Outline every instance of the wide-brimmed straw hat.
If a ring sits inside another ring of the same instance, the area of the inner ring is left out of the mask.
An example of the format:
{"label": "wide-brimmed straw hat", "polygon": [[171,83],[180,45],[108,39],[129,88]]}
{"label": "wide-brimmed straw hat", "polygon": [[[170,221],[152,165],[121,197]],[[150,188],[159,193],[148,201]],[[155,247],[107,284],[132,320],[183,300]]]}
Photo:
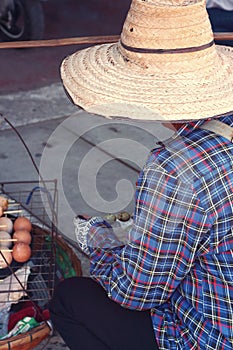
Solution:
{"label": "wide-brimmed straw hat", "polygon": [[120,39],[117,43],[97,45],[77,52],[66,58],[61,64],[61,75],[64,86],[74,103],[89,112],[109,117],[121,117],[144,120],[179,121],[201,119],[229,114],[233,112],[233,48],[225,46],[218,46],[214,44],[214,38],[204,0],[133,0],[124,24]]}

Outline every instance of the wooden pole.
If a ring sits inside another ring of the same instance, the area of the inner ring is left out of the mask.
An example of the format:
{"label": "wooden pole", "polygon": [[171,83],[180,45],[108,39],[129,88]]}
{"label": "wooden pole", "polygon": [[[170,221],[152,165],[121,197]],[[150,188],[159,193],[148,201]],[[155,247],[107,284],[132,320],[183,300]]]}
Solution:
{"label": "wooden pole", "polygon": [[[0,42],[0,49],[6,49],[27,48],[50,47],[54,47],[74,45],[90,45],[108,43],[112,43],[118,41],[121,35],[111,35],[109,36],[92,36],[82,37],[64,38],[58,39],[42,40],[26,41],[4,42]],[[233,32],[228,32],[222,33],[214,33],[214,39],[219,41],[226,40],[226,41],[233,40]]]}
{"label": "wooden pole", "polygon": [[68,46],[69,45],[87,45],[98,44],[109,43],[118,41],[120,36],[118,35],[113,35],[111,36],[93,36],[83,37],[65,38],[59,39],[41,40],[27,41],[5,42],[1,42],[0,45],[0,49],[22,48],[48,47]]}
{"label": "wooden pole", "polygon": [[233,32],[217,32],[215,33],[214,34],[214,39],[219,41],[226,40],[224,41],[229,41],[233,40]]}

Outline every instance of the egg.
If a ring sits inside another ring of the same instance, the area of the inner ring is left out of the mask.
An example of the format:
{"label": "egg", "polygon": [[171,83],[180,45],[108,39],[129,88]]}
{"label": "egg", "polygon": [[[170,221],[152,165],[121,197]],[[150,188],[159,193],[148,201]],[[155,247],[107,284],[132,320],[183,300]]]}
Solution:
{"label": "egg", "polygon": [[0,249],[5,248],[9,248],[12,244],[11,236],[8,232],[2,231],[0,231]]}
{"label": "egg", "polygon": [[130,218],[130,214],[127,212],[121,212],[117,215],[117,219],[121,221],[125,221],[124,222],[129,220]]}
{"label": "egg", "polygon": [[0,217],[0,231],[5,231],[9,233],[12,233],[13,227],[13,223],[11,219],[7,217]]}
{"label": "egg", "polygon": [[1,206],[3,211],[7,210],[8,206],[8,199],[2,196],[0,196],[0,206]]}
{"label": "egg", "polygon": [[110,224],[114,223],[116,220],[116,215],[112,214],[106,214],[104,218],[105,218],[106,221]]}
{"label": "egg", "polygon": [[26,231],[30,232],[32,228],[32,225],[29,219],[25,217],[21,216],[22,217],[18,217],[15,221],[14,224],[13,228],[14,226],[14,231],[22,230],[26,230]]}
{"label": "egg", "polygon": [[7,266],[11,264],[12,260],[12,255],[10,251],[6,250],[2,249],[4,250],[1,250],[0,257],[0,269],[6,268]]}
{"label": "egg", "polygon": [[17,243],[13,246],[12,253],[13,259],[17,262],[21,262],[21,263],[25,262],[29,260],[31,255],[31,249],[29,245],[21,242],[18,243]]}
{"label": "egg", "polygon": [[31,236],[30,232],[29,232],[26,230],[19,230],[15,231],[12,237],[12,238],[18,240],[14,242],[16,243],[21,242],[28,244],[28,245],[31,244],[31,238],[32,240]]}

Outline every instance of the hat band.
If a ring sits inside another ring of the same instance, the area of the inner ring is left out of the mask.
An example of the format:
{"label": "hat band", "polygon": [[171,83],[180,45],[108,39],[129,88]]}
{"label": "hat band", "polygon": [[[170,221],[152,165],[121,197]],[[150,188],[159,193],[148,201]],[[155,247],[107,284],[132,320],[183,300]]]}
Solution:
{"label": "hat band", "polygon": [[170,54],[183,53],[194,52],[204,50],[214,45],[214,40],[206,44],[200,46],[183,48],[167,49],[154,49],[138,48],[129,46],[125,44],[120,40],[120,42],[123,48],[129,51],[139,53],[143,53],[154,54],[152,53],[159,54]]}

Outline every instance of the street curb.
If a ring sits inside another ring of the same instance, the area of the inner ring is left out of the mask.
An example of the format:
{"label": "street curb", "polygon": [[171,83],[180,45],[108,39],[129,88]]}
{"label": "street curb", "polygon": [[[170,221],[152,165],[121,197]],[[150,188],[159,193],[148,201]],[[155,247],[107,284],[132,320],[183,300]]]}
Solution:
{"label": "street curb", "polygon": [[[35,90],[25,91],[21,91],[4,95],[0,95],[0,113],[10,121],[15,127],[24,126],[29,124],[36,123],[58,118],[67,116],[77,111],[78,107],[72,104],[67,97],[63,88],[62,83],[56,83],[49,86],[46,86]],[[10,128],[6,123],[5,123],[1,123],[1,130]]]}

